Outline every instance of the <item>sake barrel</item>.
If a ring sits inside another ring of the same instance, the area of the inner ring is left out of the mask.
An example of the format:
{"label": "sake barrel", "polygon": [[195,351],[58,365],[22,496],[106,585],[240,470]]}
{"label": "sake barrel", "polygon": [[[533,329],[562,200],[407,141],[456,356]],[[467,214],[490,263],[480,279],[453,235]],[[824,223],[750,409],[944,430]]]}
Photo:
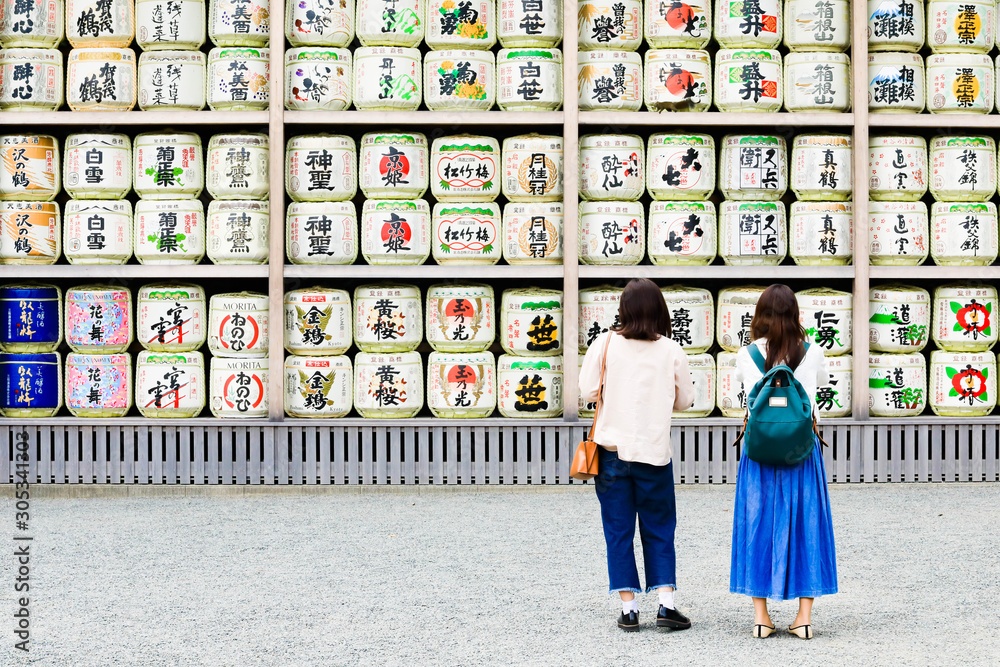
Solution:
{"label": "sake barrel", "polygon": [[664,49],[649,49],[645,55],[644,100],[649,111],[707,111],[711,105],[713,92],[711,61],[709,52],[702,50]]}
{"label": "sake barrel", "polygon": [[292,48],[285,53],[285,80],[284,103],[286,110],[313,110],[336,111],[346,110],[351,106],[353,78],[352,69],[352,57],[349,49],[315,47]]}
{"label": "sake barrel", "polygon": [[928,57],[926,62],[927,90],[926,108],[932,113],[973,113],[988,114],[993,110],[995,98],[995,70],[992,59],[984,54],[935,54]]}
{"label": "sake barrel", "polygon": [[202,110],[206,103],[206,86],[207,70],[205,54],[198,51],[152,51],[141,53],[138,63],[138,102],[140,110]]}
{"label": "sake barrel", "polygon": [[346,416],[351,410],[353,403],[353,371],[350,358],[345,356],[302,357],[293,355],[285,358],[284,365],[285,380],[284,385],[284,410],[289,417],[315,418],[334,418]]}
{"label": "sake barrel", "polygon": [[495,358],[491,352],[479,352],[451,353],[431,352],[428,359],[426,388],[428,406],[435,417],[443,418],[483,418],[491,416],[496,406],[497,383]]}
{"label": "sake barrel", "polygon": [[955,352],[985,352],[991,349],[997,341],[998,336],[992,317],[997,310],[998,302],[997,290],[994,286],[972,283],[951,283],[937,287],[934,291],[932,327],[932,339],[939,349]]}
{"label": "sake barrel", "polygon": [[354,38],[355,8],[355,0],[288,0],[285,4],[285,35],[292,46],[299,47],[323,46],[330,47],[348,47]]}
{"label": "sake barrel", "polygon": [[[643,72],[642,59],[637,53],[629,51],[590,51],[579,53],[577,62],[578,80],[578,108],[582,111],[602,110],[615,111],[639,111],[643,102]],[[551,5],[557,3],[545,3]]]}
{"label": "sake barrel", "polygon": [[997,23],[996,0],[927,0],[927,43],[933,53],[952,53],[987,54],[992,50],[995,39]]}
{"label": "sake barrel", "polygon": [[57,352],[38,354],[16,354],[6,353],[0,354],[0,416],[8,418],[42,418],[55,416],[62,404],[62,374],[60,354]]}
{"label": "sake barrel", "polygon": [[649,137],[647,153],[647,189],[654,200],[682,200],[705,201],[714,193],[716,181],[715,141],[710,134],[688,134],[656,133]]}
{"label": "sake barrel", "polygon": [[655,265],[710,265],[717,255],[717,218],[715,206],[711,201],[699,202],[677,201],[673,202],[653,201],[650,206],[647,224],[648,254],[650,261]]}
{"label": "sake barrel", "polygon": [[267,295],[244,291],[244,292],[213,295],[210,300],[209,311],[209,348],[214,356],[229,358],[266,357],[268,352],[269,330],[269,305]]}
{"label": "sake barrel", "polygon": [[207,307],[205,290],[200,286],[192,284],[169,282],[145,285],[139,289],[137,309],[137,337],[141,345],[148,350],[167,353],[196,351],[204,345],[207,335]]}
{"label": "sake barrel", "polygon": [[636,265],[642,260],[645,250],[645,225],[643,205],[639,202],[605,201],[586,201],[579,204],[579,260],[582,264],[603,265]]}
{"label": "sake barrel", "polygon": [[209,37],[217,47],[266,47],[269,43],[270,21],[270,0],[210,0],[208,22]]}
{"label": "sake barrel", "polygon": [[201,200],[187,199],[173,200],[140,200],[136,204],[133,222],[134,236],[133,244],[135,257],[142,264],[175,265],[189,265],[201,263],[206,251],[206,229],[204,208]]}
{"label": "sake barrel", "polygon": [[868,50],[874,52],[886,51],[909,52],[917,52],[923,47],[925,34],[924,3],[911,0],[868,0],[867,6],[868,26]]}
{"label": "sake barrel", "polygon": [[563,71],[562,54],[559,49],[533,48],[535,49],[501,49],[497,55],[497,104],[502,111],[553,111],[561,108],[563,100]]}
{"label": "sake barrel", "polygon": [[[729,352],[737,352],[740,348],[748,345],[752,342],[750,330],[750,325],[756,309],[756,304],[765,287],[751,285],[747,286],[726,288],[719,290],[718,297],[716,337],[719,344],[723,349]],[[717,364],[721,370],[722,364],[720,360]]]}
{"label": "sake barrel", "polygon": [[798,201],[791,203],[789,227],[789,235],[792,241],[790,251],[791,256],[797,265],[804,266],[835,265],[846,265],[852,262],[854,241],[853,234],[853,202],[820,202]]}
{"label": "sake barrel", "polygon": [[[355,107],[359,110],[416,110],[420,105],[422,99],[421,76],[421,57],[419,49],[387,46],[363,46],[355,49],[353,68],[353,95]],[[366,3],[362,2],[358,9]]]}
{"label": "sake barrel", "polygon": [[355,27],[357,36],[363,46],[390,46],[413,47],[419,46],[423,40],[425,32],[424,19],[424,0],[398,0],[392,3],[387,3],[382,0],[356,0],[357,7]]}
{"label": "sake barrel", "polygon": [[870,201],[869,206],[869,260],[872,266],[914,266],[922,264],[927,258],[930,244],[928,239],[929,225],[926,205],[921,201],[903,202],[884,202]]}
{"label": "sake barrel", "polygon": [[265,201],[213,201],[209,203],[207,217],[208,257],[215,264],[262,264],[267,262],[269,255],[269,203]]}
{"label": "sake barrel", "polygon": [[429,344],[438,352],[459,353],[483,352],[489,349],[495,338],[496,318],[494,292],[490,285],[475,283],[431,285],[426,293],[426,337]]}
{"label": "sake barrel", "polygon": [[467,135],[456,135],[434,139],[431,150],[431,193],[440,202],[452,202],[465,200],[478,201],[494,201],[501,191],[501,151],[499,142],[491,137]]}
{"label": "sake barrel", "polygon": [[63,179],[65,189],[75,199],[121,199],[132,190],[132,141],[126,134],[101,134],[81,133],[67,135],[64,146]]}
{"label": "sake barrel", "polygon": [[39,49],[55,49],[64,36],[64,11],[63,0],[53,0],[49,2],[13,3],[4,3],[0,8],[0,45],[5,51],[20,47],[27,47]]}
{"label": "sake barrel", "polygon": [[213,47],[208,56],[207,103],[211,110],[263,110],[268,108],[269,100],[269,64],[270,52],[268,48],[244,46]]}
{"label": "sake barrel", "polygon": [[519,356],[553,356],[561,354],[563,346],[562,327],[563,321],[563,295],[561,291],[536,288],[505,289],[502,296],[500,323],[500,341],[503,348],[508,354]]}
{"label": "sake barrel", "polygon": [[928,185],[928,161],[926,140],[922,137],[905,135],[896,136],[877,136],[869,138],[869,193],[873,200],[880,201],[917,201],[926,193]]}
{"label": "sake barrel", "polygon": [[925,409],[927,398],[927,372],[924,355],[917,353],[908,354],[873,354],[869,356],[869,405],[870,415],[874,417],[907,417],[920,415]]}
{"label": "sake barrel", "polygon": [[775,112],[780,111],[784,102],[784,84],[781,54],[776,50],[763,50],[720,49],[716,56],[716,64],[714,101],[720,111],[756,112]]}
{"label": "sake barrel", "polygon": [[504,207],[502,220],[504,240],[503,249],[503,257],[509,265],[533,264],[561,264],[563,256],[562,236],[564,219],[562,203],[555,202],[547,203],[509,203]]}
{"label": "sake barrel", "polygon": [[135,17],[133,0],[66,0],[66,37],[72,47],[103,47],[124,49],[130,45],[134,35]]}
{"label": "sake barrel", "polygon": [[289,261],[293,264],[349,265],[355,262],[358,252],[357,212],[353,201],[338,202],[296,202],[289,204],[286,215],[286,251]]}
{"label": "sake barrel", "polygon": [[787,0],[784,9],[784,44],[791,52],[828,51],[846,51],[851,41],[850,0],[826,0],[819,2],[812,0]]}
{"label": "sake barrel", "polygon": [[502,181],[502,192],[509,202],[537,201],[541,202],[562,201],[563,195],[563,137],[547,136],[532,133],[504,139],[502,153],[504,168],[504,177]]}
{"label": "sake barrel", "polygon": [[636,135],[587,135],[580,138],[579,158],[580,168],[579,176],[580,196],[585,200],[602,201],[606,200],[625,201],[637,201],[645,191],[644,161],[644,140]]}
{"label": "sake barrel", "polygon": [[136,193],[143,199],[195,199],[201,194],[205,180],[201,138],[198,134],[186,132],[157,132],[139,134],[134,140],[133,182]]}
{"label": "sake barrel", "polygon": [[353,297],[354,309],[354,343],[363,352],[396,354],[415,350],[423,340],[423,318],[421,310],[420,289],[413,285],[383,283],[362,285],[355,288]]}
{"label": "sake barrel", "polygon": [[643,23],[645,38],[651,49],[674,48],[704,49],[710,40],[712,32],[712,0],[689,0],[685,2],[676,2],[664,3],[652,2],[646,3]]}
{"label": "sake barrel", "polygon": [[267,198],[269,191],[269,159],[268,136],[264,134],[250,133],[236,133],[234,134],[217,134],[211,137],[208,145],[207,156],[208,176],[206,180],[206,187],[214,199],[227,200],[258,200]]}
{"label": "sake barrel", "polygon": [[204,355],[200,352],[156,352],[145,350],[138,354],[136,361],[135,392],[137,408],[143,416],[151,418],[193,418],[201,414],[206,404],[205,369]]}
{"label": "sake barrel", "polygon": [[757,48],[776,49],[782,40],[783,18],[781,0],[760,0],[756,2],[745,2],[741,0],[718,0],[715,9],[715,37],[723,48]]}
{"label": "sake barrel", "polygon": [[[492,52],[450,48],[445,50],[427,52],[424,57],[424,103],[430,111],[464,111],[489,110],[494,106],[496,95],[496,72],[495,59]],[[432,4],[437,0],[428,0]]]}
{"label": "sake barrel", "polygon": [[716,379],[716,405],[721,412],[723,417],[732,418],[743,418],[746,410],[747,393],[744,389],[742,382],[736,379],[736,352],[719,351],[716,356],[717,374]]}
{"label": "sake barrel", "polygon": [[563,361],[561,356],[516,356],[503,353],[497,361],[497,393],[499,410],[504,417],[513,418],[552,418],[560,416],[563,411]]}
{"label": "sake barrel", "polygon": [[579,290],[579,304],[578,345],[581,359],[586,351],[597,339],[600,335],[609,331],[612,326],[620,325],[619,306],[623,288],[615,287],[608,285],[602,285],[597,287],[586,288]]}
{"label": "sake barrel", "polygon": [[936,350],[931,352],[930,363],[928,402],[933,412],[938,416],[957,417],[982,417],[991,414],[997,404],[996,357],[992,352],[950,352]]}
{"label": "sake barrel", "polygon": [[794,138],[792,151],[791,188],[799,200],[812,201],[843,201],[851,199],[853,182],[852,149],[852,140],[850,135],[833,134],[802,134]]}
{"label": "sake barrel", "polygon": [[949,136],[932,138],[930,144],[930,166],[931,174],[929,189],[938,201],[987,201],[997,189],[997,154],[995,142],[990,136],[979,136]]}
{"label": "sake barrel", "polygon": [[680,285],[672,285],[661,288],[670,315],[672,338],[689,354],[700,354],[708,351],[712,346],[715,335],[714,320],[714,304],[711,292],[705,289]]}
{"label": "sake barrel", "polygon": [[919,352],[926,346],[931,322],[931,309],[930,296],[926,290],[918,287],[894,284],[873,287],[870,291],[869,318],[869,337],[870,349],[875,352],[904,353]]}
{"label": "sake barrel", "polygon": [[694,386],[695,396],[694,403],[690,408],[680,411],[673,411],[672,416],[679,419],[698,418],[708,417],[715,410],[716,394],[716,378],[715,361],[711,354],[688,354],[687,358],[689,370]]}
{"label": "sake barrel", "polygon": [[[593,419],[596,411],[596,401],[588,402],[580,392],[577,392],[578,400],[578,416],[582,419]],[[582,370],[584,359],[584,355],[578,355],[578,373]]]}
{"label": "sake barrel", "polygon": [[796,292],[796,298],[799,308],[799,321],[806,333],[806,341],[823,349],[825,356],[832,357],[850,353],[853,345],[853,314],[851,293],[821,287],[808,289]]}
{"label": "sake barrel", "polygon": [[815,404],[822,418],[838,418],[850,416],[852,409],[853,371],[853,357],[849,354],[827,358],[826,363],[829,376],[829,383],[817,387],[815,398]]}
{"label": "sake barrel", "polygon": [[424,39],[428,47],[433,50],[464,49],[489,51],[496,43],[496,11],[494,0],[469,0],[457,3],[453,0],[426,0],[423,4],[425,11],[425,34]]}
{"label": "sake barrel", "polygon": [[71,200],[66,203],[63,224],[63,248],[66,259],[72,264],[125,264],[132,255],[132,205],[126,200]]}
{"label": "sake barrel", "polygon": [[110,418],[126,416],[132,405],[132,365],[130,355],[126,353],[104,354],[83,354],[71,353],[66,355],[65,388],[66,405],[74,417]]}
{"label": "sake barrel", "polygon": [[893,52],[889,53],[870,53],[868,57],[868,104],[870,113],[920,113],[925,107],[924,63],[923,58],[915,53]]}
{"label": "sake barrel", "polygon": [[345,201],[353,198],[357,191],[357,152],[355,142],[350,136],[320,134],[294,137],[287,142],[285,157],[285,185],[288,195],[295,201]]}
{"label": "sake barrel", "polygon": [[103,47],[99,48],[73,48],[67,58],[66,72],[67,90],[66,101],[72,111],[129,111],[135,106],[137,97],[137,74],[135,53],[132,49]]}
{"label": "sake barrel", "polygon": [[54,264],[60,256],[60,221],[59,208],[57,202],[21,201],[2,201],[0,205],[0,264]]}
{"label": "sake barrel", "polygon": [[813,53],[795,52],[784,56],[785,77],[784,104],[787,111],[847,112],[851,107],[851,62],[849,57],[842,53],[819,52]]}
{"label": "sake barrel", "polygon": [[788,238],[786,217],[784,203],[779,201],[723,201],[720,211],[719,236],[719,254],[726,265],[773,266],[781,264],[788,252]]}
{"label": "sake barrel", "polygon": [[145,52],[176,49],[199,51],[206,39],[206,6],[204,0],[135,0],[136,30],[136,43]]}
{"label": "sake barrel", "polygon": [[429,150],[426,136],[420,132],[389,131],[366,133],[361,140],[359,169],[361,190],[368,199],[416,199],[424,196],[428,187]]}
{"label": "sake barrel", "polygon": [[52,135],[2,135],[0,139],[0,158],[2,165],[0,172],[0,200],[43,201],[52,201],[60,191],[59,149],[57,140]]}
{"label": "sake barrel", "polygon": [[726,135],[722,141],[719,171],[719,187],[728,200],[763,200],[776,201],[782,198],[787,190],[788,182],[787,149],[785,139],[780,136],[756,135]]}
{"label": "sake barrel", "polygon": [[996,260],[998,252],[997,241],[998,237],[997,214],[996,206],[991,202],[936,202],[931,209],[930,255],[938,265],[949,266],[989,266]]}
{"label": "sake barrel", "polygon": [[[5,48],[0,51],[0,110],[5,112],[26,111],[57,111],[64,101],[64,77],[61,51],[57,49],[29,48]],[[0,8],[0,12],[8,11],[15,3],[4,3]],[[40,2],[35,6],[41,6]]]}
{"label": "sake barrel", "polygon": [[361,417],[381,419],[406,418],[416,416],[423,407],[424,397],[423,374],[421,357],[418,352],[372,353],[361,351],[354,358],[354,405]]}
{"label": "sake barrel", "polygon": [[30,353],[55,352],[62,340],[63,315],[62,310],[62,292],[57,286],[45,284],[25,283],[0,286],[0,350],[10,353]]}
{"label": "sake barrel", "polygon": [[563,8],[561,2],[546,2],[542,0],[497,0],[497,36],[502,48],[534,47],[557,47],[563,38]]}
{"label": "sake barrel", "polygon": [[293,355],[311,356],[343,355],[350,348],[353,338],[352,311],[350,297],[347,291],[316,286],[287,292],[284,296],[284,348]]}
{"label": "sake barrel", "polygon": [[363,258],[371,265],[397,264],[402,265],[423,264],[430,255],[432,234],[431,213],[427,202],[421,199],[411,200],[385,200],[367,199],[363,205],[361,229]]}
{"label": "sake barrel", "polygon": [[642,43],[643,31],[642,21],[643,9],[641,0],[587,0],[578,7],[578,44],[581,51],[596,50],[600,49],[634,51],[638,50]]}
{"label": "sake barrel", "polygon": [[237,359],[214,356],[210,361],[210,410],[215,417],[226,419],[237,418],[266,418],[268,414],[268,386],[269,360],[265,357],[253,359]]}

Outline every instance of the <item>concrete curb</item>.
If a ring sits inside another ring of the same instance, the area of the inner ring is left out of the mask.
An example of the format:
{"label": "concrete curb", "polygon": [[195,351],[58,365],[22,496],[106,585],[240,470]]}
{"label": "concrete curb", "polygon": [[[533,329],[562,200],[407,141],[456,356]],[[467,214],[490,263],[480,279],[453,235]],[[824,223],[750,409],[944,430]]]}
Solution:
{"label": "concrete curb", "polygon": [[[592,493],[592,485],[510,485],[506,486],[476,485],[218,485],[80,484],[30,484],[30,493],[33,498],[120,498],[143,497],[234,497],[257,496],[310,496],[323,495],[432,494],[451,493],[472,494],[505,493]],[[15,486],[11,484],[0,484],[0,497],[13,498]]]}

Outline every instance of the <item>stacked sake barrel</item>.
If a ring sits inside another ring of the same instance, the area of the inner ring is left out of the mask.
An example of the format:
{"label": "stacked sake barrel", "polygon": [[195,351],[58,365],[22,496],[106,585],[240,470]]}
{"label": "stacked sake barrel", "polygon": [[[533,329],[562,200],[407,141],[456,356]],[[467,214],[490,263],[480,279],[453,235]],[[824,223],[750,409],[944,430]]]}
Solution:
{"label": "stacked sake barrel", "polygon": [[62,0],[47,2],[5,2],[0,5],[0,74],[0,111],[38,111],[55,110],[62,106],[65,97],[63,56],[58,47],[64,36],[65,11]]}
{"label": "stacked sake barrel", "polygon": [[54,200],[60,191],[60,157],[58,143],[52,135],[0,135],[0,159],[2,163],[0,174],[0,264],[54,264],[60,256],[60,239],[61,221],[59,204]]}

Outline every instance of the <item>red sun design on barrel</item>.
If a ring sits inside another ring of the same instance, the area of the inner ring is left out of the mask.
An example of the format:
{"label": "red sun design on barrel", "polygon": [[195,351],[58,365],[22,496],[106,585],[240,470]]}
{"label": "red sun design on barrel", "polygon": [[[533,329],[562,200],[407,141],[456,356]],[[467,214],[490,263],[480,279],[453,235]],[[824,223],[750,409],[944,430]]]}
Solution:
{"label": "red sun design on barrel", "polygon": [[694,78],[690,71],[674,68],[666,78],[664,84],[668,91],[673,95],[681,95],[694,88]]}
{"label": "red sun design on barrel", "polygon": [[474,383],[476,380],[476,375],[472,366],[466,365],[457,365],[450,368],[447,376],[448,384],[457,384],[463,382],[470,384]]}
{"label": "red sun design on barrel", "polygon": [[390,170],[390,166],[393,156],[397,158],[396,164],[399,168],[401,175],[405,176],[409,174],[409,163],[405,153],[399,153],[396,155],[384,155],[382,156],[378,166],[380,175],[385,176]]}
{"label": "red sun design on barrel", "polygon": [[695,12],[688,4],[680,2],[674,2],[666,11],[665,18],[669,26],[676,30],[683,30],[688,24],[694,20]]}
{"label": "red sun design on barrel", "polygon": [[[408,243],[411,239],[411,226],[404,220],[399,220],[394,222],[388,222],[384,223],[381,229],[380,235],[382,242],[387,242],[393,236],[401,233],[403,244]],[[398,224],[398,231],[393,227]]]}

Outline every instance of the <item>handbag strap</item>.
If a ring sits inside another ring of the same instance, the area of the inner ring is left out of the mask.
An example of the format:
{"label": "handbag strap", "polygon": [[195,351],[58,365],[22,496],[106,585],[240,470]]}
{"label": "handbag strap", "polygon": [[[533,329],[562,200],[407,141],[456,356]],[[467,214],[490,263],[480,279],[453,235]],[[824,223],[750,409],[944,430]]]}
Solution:
{"label": "handbag strap", "polygon": [[602,356],[600,377],[598,395],[596,404],[594,417],[587,440],[593,441],[594,432],[603,402],[603,396],[604,380],[606,365],[607,352],[611,337],[616,334],[610,331],[605,342]]}

